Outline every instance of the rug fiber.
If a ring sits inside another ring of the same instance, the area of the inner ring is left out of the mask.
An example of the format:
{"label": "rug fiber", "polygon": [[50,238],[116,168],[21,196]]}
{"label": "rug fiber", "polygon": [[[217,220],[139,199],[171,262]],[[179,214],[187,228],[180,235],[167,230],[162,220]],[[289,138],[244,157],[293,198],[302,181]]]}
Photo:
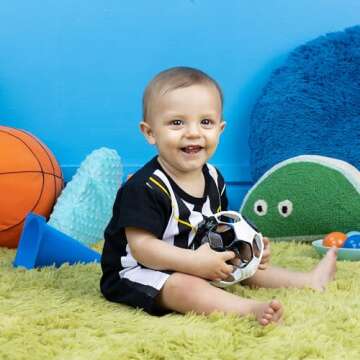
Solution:
{"label": "rug fiber", "polygon": [[[332,282],[325,293],[320,293],[307,289],[257,289],[235,286],[229,290],[242,296],[265,300],[277,297],[285,306],[284,324],[262,328],[251,317],[241,318],[219,314],[205,316],[172,314],[161,318],[152,317],[140,311],[105,301],[98,290],[100,266],[96,264],[71,266],[65,265],[58,269],[52,267],[36,270],[13,269],[11,263],[15,255],[15,250],[0,248],[0,360],[37,359],[108,359],[312,359],[356,359],[360,357],[360,296],[360,262],[338,262],[337,280]],[[273,243],[272,263],[300,270],[309,270],[320,259],[310,245],[295,243]]]}

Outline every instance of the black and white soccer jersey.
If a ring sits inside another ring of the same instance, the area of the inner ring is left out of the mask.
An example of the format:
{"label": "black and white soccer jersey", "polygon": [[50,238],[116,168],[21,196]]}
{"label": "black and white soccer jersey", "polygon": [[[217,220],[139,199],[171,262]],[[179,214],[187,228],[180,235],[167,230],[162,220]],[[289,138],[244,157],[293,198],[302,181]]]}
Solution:
{"label": "black and white soccer jersey", "polygon": [[101,281],[101,291],[108,300],[125,303],[137,307],[143,308],[150,313],[155,313],[154,304],[154,299],[172,272],[149,269],[138,262],[132,255],[126,239],[125,228],[130,227],[140,228],[150,232],[157,238],[175,246],[183,248],[190,248],[194,238],[196,225],[205,217],[227,209],[227,201],[224,180],[216,168],[208,164],[204,165],[203,170],[205,182],[205,189],[203,198],[193,197],[182,190],[163,170],[155,157],[131,177],[118,192],[114,205],[112,218],[105,231],[105,242],[101,262],[103,273]]}

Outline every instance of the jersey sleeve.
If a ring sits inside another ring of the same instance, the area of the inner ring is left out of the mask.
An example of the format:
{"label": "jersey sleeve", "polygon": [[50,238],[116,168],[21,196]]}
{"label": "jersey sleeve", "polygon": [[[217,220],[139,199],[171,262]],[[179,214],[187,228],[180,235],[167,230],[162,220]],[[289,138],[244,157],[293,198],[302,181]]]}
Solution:
{"label": "jersey sleeve", "polygon": [[136,227],[150,232],[157,238],[161,239],[167,225],[171,212],[171,201],[167,196],[156,189],[151,187],[147,182],[141,183],[133,181],[129,181],[119,190],[114,204],[113,215],[110,225],[112,232],[116,232],[127,227]]}

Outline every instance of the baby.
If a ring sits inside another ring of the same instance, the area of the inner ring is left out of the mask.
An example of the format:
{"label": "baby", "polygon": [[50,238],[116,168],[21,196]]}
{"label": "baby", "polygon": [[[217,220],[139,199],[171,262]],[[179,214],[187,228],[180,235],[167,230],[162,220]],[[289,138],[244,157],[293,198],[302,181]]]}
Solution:
{"label": "baby", "polygon": [[[156,146],[157,155],[139,170],[120,188],[115,201],[112,218],[105,232],[105,242],[101,262],[102,266],[101,291],[108,300],[140,308],[151,314],[163,314],[170,311],[182,313],[193,312],[200,314],[209,314],[215,311],[237,314],[241,316],[252,314],[261,325],[281,321],[284,306],[276,299],[265,302],[242,298],[215,286],[211,282],[227,279],[234,269],[231,263],[236,255],[231,251],[218,252],[211,249],[207,243],[194,250],[191,245],[196,232],[196,226],[205,218],[228,208],[224,179],[218,169],[208,163],[215,151],[226,124],[223,119],[223,95],[218,83],[202,71],[186,67],[177,67],[160,72],[147,86],[143,99],[143,120],[140,124],[140,129],[149,144]],[[309,287],[321,291],[336,274],[336,250],[332,248],[311,272],[295,272],[269,265],[270,247],[268,238],[264,238],[264,250],[262,260],[255,274],[241,283],[251,286],[272,288],[283,287]]]}

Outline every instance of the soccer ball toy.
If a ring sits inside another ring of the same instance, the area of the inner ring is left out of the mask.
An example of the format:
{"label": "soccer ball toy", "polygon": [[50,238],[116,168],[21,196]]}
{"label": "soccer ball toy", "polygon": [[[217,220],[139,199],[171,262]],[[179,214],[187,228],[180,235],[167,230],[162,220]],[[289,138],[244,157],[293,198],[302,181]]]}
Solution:
{"label": "soccer ball toy", "polygon": [[226,287],[232,285],[252,276],[256,271],[261,260],[264,248],[262,234],[249,222],[237,212],[233,211],[223,211],[205,219],[199,223],[194,241],[194,249],[207,242],[211,248],[216,251],[233,251],[236,256],[235,261],[231,263],[235,269],[227,280],[216,281],[212,283],[219,287]]}
{"label": "soccer ball toy", "polygon": [[48,148],[38,139],[29,133],[25,131],[3,126],[0,126],[0,246],[11,248],[17,248],[20,235],[26,215],[30,212],[34,212],[45,217],[49,216],[55,202],[63,187],[63,178],[60,167],[54,156]]}

